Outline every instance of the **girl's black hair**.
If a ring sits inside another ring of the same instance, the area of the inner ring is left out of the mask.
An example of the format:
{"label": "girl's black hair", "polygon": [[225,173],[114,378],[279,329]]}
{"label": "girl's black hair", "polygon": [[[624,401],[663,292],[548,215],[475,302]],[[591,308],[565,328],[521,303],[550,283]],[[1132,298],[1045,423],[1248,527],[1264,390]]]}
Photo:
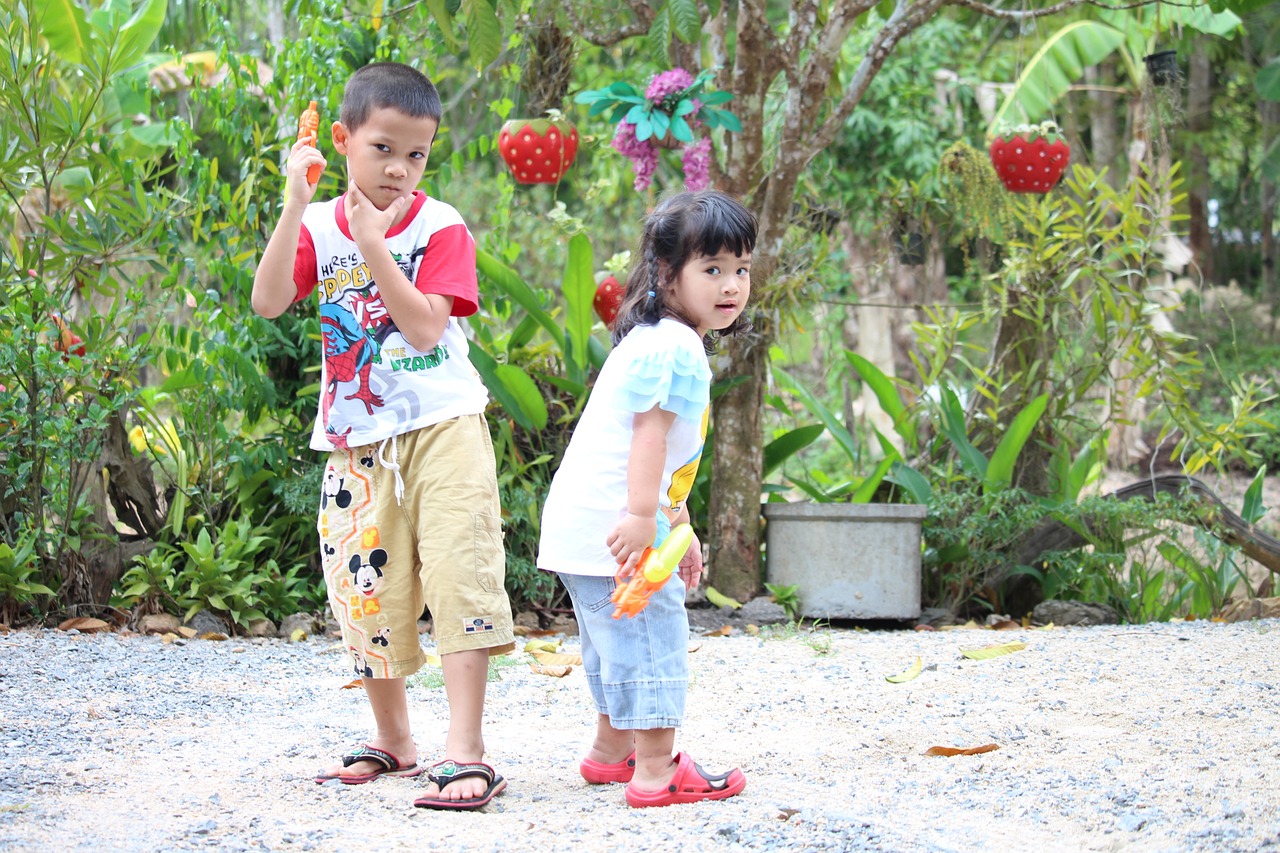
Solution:
{"label": "girl's black hair", "polygon": [[[739,256],[753,252],[757,236],[757,218],[732,196],[717,190],[704,190],[696,192],[681,192],[664,199],[645,220],[638,258],[628,277],[611,337],[615,346],[634,326],[655,324],[665,315],[688,321],[666,304],[666,286],[693,256],[713,256],[725,250]],[[719,337],[747,332],[751,325],[744,312],[729,326],[719,332],[709,331],[703,342],[707,352],[712,352]]]}
{"label": "girl's black hair", "polygon": [[439,123],[442,117],[442,104],[437,89],[425,75],[410,66],[395,62],[378,62],[366,65],[356,71],[346,82],[339,118],[348,131],[353,132],[365,123],[373,111],[382,108],[392,108],[412,118],[430,118]]}

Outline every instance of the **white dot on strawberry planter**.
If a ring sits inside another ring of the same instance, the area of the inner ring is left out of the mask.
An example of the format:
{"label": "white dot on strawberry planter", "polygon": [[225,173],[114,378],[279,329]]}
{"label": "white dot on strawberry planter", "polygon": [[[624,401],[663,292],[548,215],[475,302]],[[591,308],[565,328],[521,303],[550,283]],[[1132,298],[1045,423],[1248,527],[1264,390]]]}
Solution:
{"label": "white dot on strawberry planter", "polygon": [[537,147],[536,149],[535,147],[534,153],[540,155],[543,153],[543,149],[541,147]]}
{"label": "white dot on strawberry planter", "polygon": [[523,140],[526,142],[530,142],[533,140],[533,136],[526,132],[523,136]]}
{"label": "white dot on strawberry planter", "polygon": [[533,165],[533,160],[530,158],[525,160],[526,164],[527,165]]}
{"label": "white dot on strawberry planter", "polygon": [[1015,149],[1015,153],[1020,155],[1022,153],[1023,149],[1019,147]]}
{"label": "white dot on strawberry planter", "polygon": [[535,178],[539,180],[541,180],[543,176],[542,177],[542,173],[538,172],[540,173],[535,173]]}
{"label": "white dot on strawberry planter", "polygon": [[510,153],[512,157],[517,157],[519,152],[517,148],[513,147],[510,149]]}
{"label": "white dot on strawberry planter", "polygon": [[553,171],[549,176],[551,180],[558,180],[559,174]]}
{"label": "white dot on strawberry planter", "polygon": [[1032,171],[1033,167],[1030,165],[1029,164],[1026,168],[1026,169],[1028,172]]}

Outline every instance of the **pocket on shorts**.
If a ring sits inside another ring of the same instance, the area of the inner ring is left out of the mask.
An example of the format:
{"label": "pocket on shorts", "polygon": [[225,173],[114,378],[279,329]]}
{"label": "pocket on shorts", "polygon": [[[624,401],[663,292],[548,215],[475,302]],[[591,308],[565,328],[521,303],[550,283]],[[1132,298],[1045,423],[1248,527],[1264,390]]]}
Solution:
{"label": "pocket on shorts", "polygon": [[618,583],[614,577],[586,576],[558,573],[562,583],[570,592],[576,606],[581,606],[591,613],[613,606],[612,595]]}
{"label": "pocket on shorts", "polygon": [[476,514],[474,518],[474,548],[476,577],[479,585],[486,592],[495,593],[504,591],[505,563],[502,523],[500,518]]}

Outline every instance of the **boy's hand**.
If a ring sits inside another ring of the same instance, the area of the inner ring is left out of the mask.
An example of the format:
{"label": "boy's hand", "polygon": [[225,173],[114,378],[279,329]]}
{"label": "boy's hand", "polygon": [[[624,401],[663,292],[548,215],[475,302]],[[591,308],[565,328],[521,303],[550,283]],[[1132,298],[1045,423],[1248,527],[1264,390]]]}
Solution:
{"label": "boy's hand", "polygon": [[358,246],[363,246],[366,241],[384,239],[388,230],[397,220],[403,207],[410,201],[407,197],[402,196],[389,204],[385,210],[379,210],[354,182],[349,187],[346,201],[347,217],[352,236]]}
{"label": "boy's hand", "polygon": [[285,202],[306,206],[314,197],[318,184],[310,184],[307,179],[308,169],[314,164],[326,165],[326,161],[310,140],[305,138],[294,142],[285,166],[287,179],[285,194]]}
{"label": "boy's hand", "polygon": [[630,577],[645,549],[652,546],[657,532],[657,522],[654,516],[648,517],[627,513],[608,536],[606,541],[611,553],[621,568],[619,573],[624,577]]}

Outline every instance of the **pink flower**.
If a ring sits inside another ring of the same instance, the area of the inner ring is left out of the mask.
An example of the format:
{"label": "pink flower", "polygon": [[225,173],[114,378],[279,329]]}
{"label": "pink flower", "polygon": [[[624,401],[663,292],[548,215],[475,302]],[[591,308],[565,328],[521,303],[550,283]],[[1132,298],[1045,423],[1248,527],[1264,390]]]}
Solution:
{"label": "pink flower", "polygon": [[686,188],[691,191],[698,191],[706,188],[709,182],[711,139],[705,137],[684,147],[682,158],[682,163],[685,176]]}
{"label": "pink flower", "polygon": [[693,82],[693,76],[683,68],[678,67],[654,76],[645,92],[646,99],[657,102],[690,86]]}
{"label": "pink flower", "polygon": [[612,145],[615,150],[631,159],[635,174],[634,187],[638,192],[647,189],[652,182],[653,174],[658,164],[658,151],[648,140],[641,141],[636,138],[634,125],[624,120],[619,123]]}

